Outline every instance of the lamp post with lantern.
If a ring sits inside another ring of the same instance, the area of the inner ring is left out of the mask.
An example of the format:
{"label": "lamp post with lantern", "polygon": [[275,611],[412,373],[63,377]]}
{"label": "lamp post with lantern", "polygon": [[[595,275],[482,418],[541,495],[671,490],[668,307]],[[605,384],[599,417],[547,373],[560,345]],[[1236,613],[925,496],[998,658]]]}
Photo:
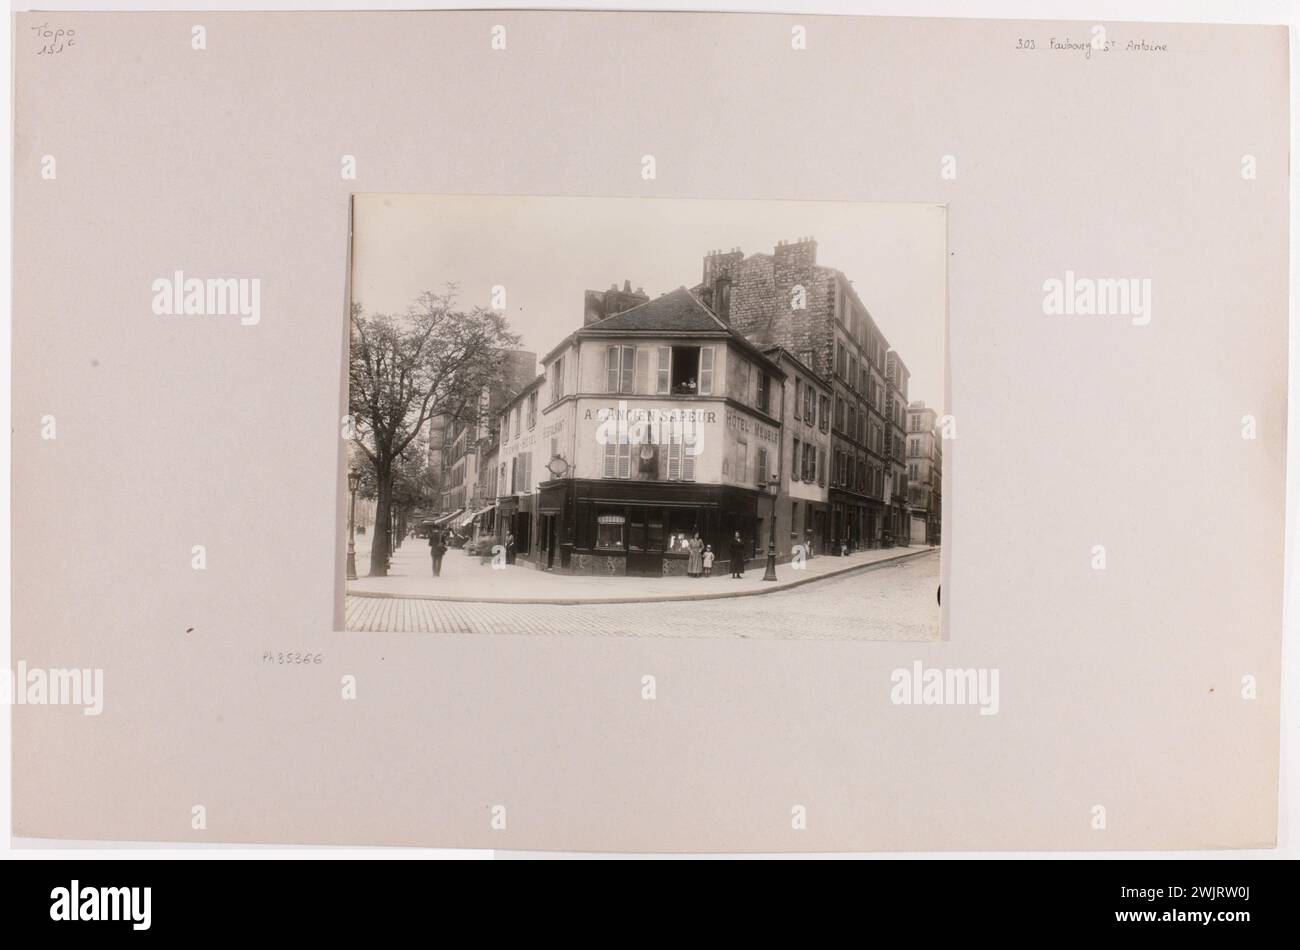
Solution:
{"label": "lamp post with lantern", "polygon": [[777,501],[780,479],[777,474],[772,474],[765,484],[760,479],[759,486],[760,490],[765,487],[770,495],[772,501],[769,528],[769,539],[766,569],[762,581],[777,581],[776,566],[776,534],[775,530]]}
{"label": "lamp post with lantern", "polygon": [[350,495],[348,522],[348,539],[346,559],[346,579],[351,580],[357,579],[355,559],[355,509],[356,493],[360,484],[361,476],[357,470],[350,470],[348,474],[348,483]]}

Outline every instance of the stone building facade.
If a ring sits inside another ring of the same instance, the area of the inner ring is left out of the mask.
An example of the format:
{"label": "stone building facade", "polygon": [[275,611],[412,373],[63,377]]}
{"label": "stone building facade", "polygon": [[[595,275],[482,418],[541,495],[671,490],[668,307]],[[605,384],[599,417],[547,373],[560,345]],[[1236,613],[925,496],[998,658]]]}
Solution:
{"label": "stone building facade", "polygon": [[894,440],[902,425],[897,403],[906,393],[906,369],[898,359],[891,376],[888,361],[890,344],[844,273],[817,263],[817,242],[810,237],[778,244],[771,253],[745,255],[739,249],[712,252],[704,257],[702,279],[695,291],[734,329],[761,347],[780,346],[828,383],[831,389],[827,545],[835,553],[907,542],[905,471]]}
{"label": "stone building facade", "polygon": [[941,544],[942,482],[942,441],[938,428],[937,413],[922,401],[912,401],[907,408],[906,454],[912,523],[912,540],[917,543]]}

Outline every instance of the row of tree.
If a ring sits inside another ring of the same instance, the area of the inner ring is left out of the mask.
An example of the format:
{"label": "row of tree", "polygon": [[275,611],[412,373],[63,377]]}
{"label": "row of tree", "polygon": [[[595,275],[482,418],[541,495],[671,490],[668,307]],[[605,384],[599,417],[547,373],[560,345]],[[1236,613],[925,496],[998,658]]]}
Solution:
{"label": "row of tree", "polygon": [[371,547],[370,576],[386,576],[394,540],[392,524],[395,511],[409,512],[420,502],[433,502],[438,473],[427,470],[427,431],[431,420],[440,416],[467,424],[477,423],[488,387],[502,376],[506,351],[520,343],[501,313],[482,307],[457,308],[455,284],[449,284],[444,293],[424,292],[403,314],[366,314],[360,301],[352,302],[349,384],[349,402],[354,444],[362,461],[362,492],[376,498],[375,523]]}

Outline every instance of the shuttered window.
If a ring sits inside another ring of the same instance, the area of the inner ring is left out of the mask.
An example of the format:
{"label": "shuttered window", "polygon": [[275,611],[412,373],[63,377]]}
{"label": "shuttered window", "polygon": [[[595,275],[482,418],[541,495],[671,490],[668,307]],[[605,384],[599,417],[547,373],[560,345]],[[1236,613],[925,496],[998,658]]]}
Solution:
{"label": "shuttered window", "polygon": [[668,394],[670,389],[671,363],[671,347],[658,347],[657,360],[656,394]]}

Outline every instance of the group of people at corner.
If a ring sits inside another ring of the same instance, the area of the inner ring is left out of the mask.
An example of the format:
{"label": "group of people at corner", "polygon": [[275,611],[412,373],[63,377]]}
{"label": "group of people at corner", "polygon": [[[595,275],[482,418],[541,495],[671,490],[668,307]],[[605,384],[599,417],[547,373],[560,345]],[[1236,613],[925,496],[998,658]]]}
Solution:
{"label": "group of people at corner", "polygon": [[[705,577],[712,576],[713,566],[716,556],[711,546],[702,541],[700,534],[696,532],[689,540],[682,539],[680,545],[688,554],[686,573],[687,577]],[[732,578],[741,578],[744,574],[747,547],[738,529],[729,544],[729,554]]]}

